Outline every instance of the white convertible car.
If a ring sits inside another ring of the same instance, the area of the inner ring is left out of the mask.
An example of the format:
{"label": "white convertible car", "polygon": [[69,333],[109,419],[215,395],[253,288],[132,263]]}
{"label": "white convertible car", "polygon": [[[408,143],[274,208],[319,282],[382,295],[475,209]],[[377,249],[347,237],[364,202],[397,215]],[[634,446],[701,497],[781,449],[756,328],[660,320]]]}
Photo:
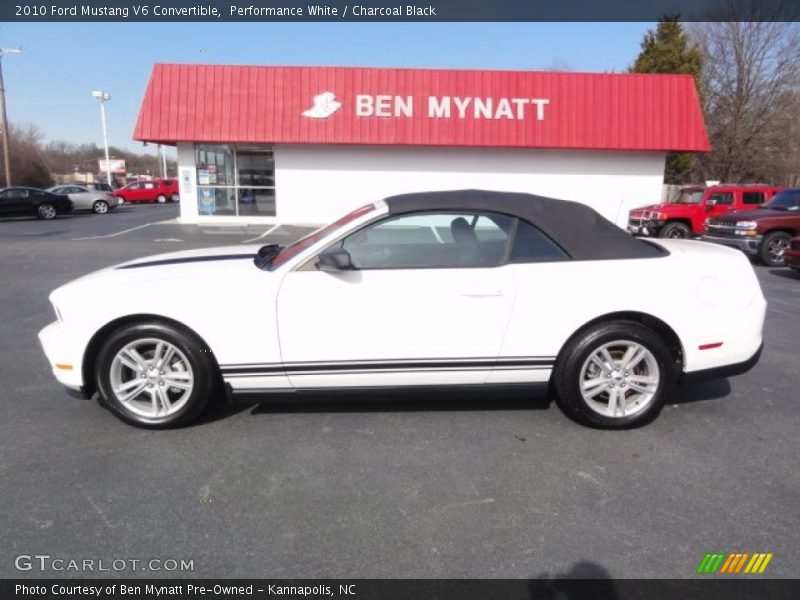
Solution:
{"label": "white convertible car", "polygon": [[57,380],[88,397],[98,391],[102,401],[124,421],[146,427],[178,426],[194,420],[212,401],[231,395],[254,399],[265,393],[333,389],[440,386],[485,386],[487,391],[498,385],[550,386],[567,414],[582,423],[605,428],[626,428],[652,420],[685,376],[725,376],[750,369],[760,355],[766,304],[751,265],[741,252],[693,240],[637,240],[582,204],[528,195],[469,190],[402,195],[369,204],[289,246],[233,247],[186,251],[138,259],[85,276],[55,290],[50,297],[58,319],[38,334]]}

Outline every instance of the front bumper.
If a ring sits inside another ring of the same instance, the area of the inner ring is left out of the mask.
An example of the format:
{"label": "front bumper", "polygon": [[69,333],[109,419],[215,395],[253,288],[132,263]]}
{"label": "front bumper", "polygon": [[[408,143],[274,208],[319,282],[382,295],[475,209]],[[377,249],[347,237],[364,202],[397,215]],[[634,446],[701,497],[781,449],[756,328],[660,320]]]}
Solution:
{"label": "front bumper", "polygon": [[785,250],[783,255],[786,266],[796,269],[800,269],[800,250],[790,249]]}
{"label": "front bumper", "polygon": [[40,331],[38,337],[51,367],[52,373],[61,384],[73,391],[80,392],[83,386],[82,367],[82,349],[75,345],[75,336],[69,334],[61,322],[55,321]]}
{"label": "front bumper", "polygon": [[752,255],[756,255],[759,250],[763,236],[759,235],[753,236],[720,236],[709,234],[705,234],[700,236],[700,240],[727,246],[738,249],[747,254]]}
{"label": "front bumper", "polygon": [[665,221],[631,217],[628,222],[627,229],[628,232],[634,235],[641,236],[657,236],[659,231],[663,228]]}

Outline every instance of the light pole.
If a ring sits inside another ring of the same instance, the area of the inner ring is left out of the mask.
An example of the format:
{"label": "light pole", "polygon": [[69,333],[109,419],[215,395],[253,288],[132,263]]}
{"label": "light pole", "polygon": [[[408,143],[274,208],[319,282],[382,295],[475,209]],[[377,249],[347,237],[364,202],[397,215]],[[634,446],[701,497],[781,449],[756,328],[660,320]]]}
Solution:
{"label": "light pole", "polygon": [[110,187],[112,182],[111,176],[108,140],[105,107],[105,102],[110,100],[110,95],[102,91],[93,91],[92,96],[99,100],[101,109],[101,116],[105,154],[107,180]]}
{"label": "light pole", "polygon": [[0,117],[2,121],[3,149],[5,174],[5,184],[7,187],[11,186],[11,179],[8,134],[8,124],[6,112],[5,93],[5,89],[2,71],[2,56],[8,53],[19,54],[22,52],[21,48],[0,48]]}

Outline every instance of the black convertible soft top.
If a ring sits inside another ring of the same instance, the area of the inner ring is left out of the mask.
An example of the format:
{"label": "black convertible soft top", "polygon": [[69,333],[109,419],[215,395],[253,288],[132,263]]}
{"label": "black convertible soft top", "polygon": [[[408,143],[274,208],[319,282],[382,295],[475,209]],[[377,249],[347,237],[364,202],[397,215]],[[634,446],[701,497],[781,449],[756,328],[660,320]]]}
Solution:
{"label": "black convertible soft top", "polygon": [[436,210],[447,211],[482,211],[502,213],[527,221],[539,228],[563,248],[573,259],[584,260],[629,259],[663,256],[666,252],[657,246],[635,238],[603,217],[592,208],[581,203],[550,198],[530,194],[479,190],[457,190],[449,191],[413,193],[393,196],[385,199],[391,214],[403,214],[415,212]]}

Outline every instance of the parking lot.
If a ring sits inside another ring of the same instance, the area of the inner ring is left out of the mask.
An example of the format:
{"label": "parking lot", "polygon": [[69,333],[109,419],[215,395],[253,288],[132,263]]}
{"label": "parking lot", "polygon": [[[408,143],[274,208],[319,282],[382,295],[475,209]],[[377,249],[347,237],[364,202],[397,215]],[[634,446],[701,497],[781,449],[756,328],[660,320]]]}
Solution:
{"label": "parking lot", "polygon": [[[0,476],[2,483],[0,577],[88,575],[84,573],[16,571],[14,556],[37,553],[70,559],[188,559],[196,577],[530,577],[551,576],[690,578],[706,552],[774,552],[766,577],[795,577],[800,559],[800,435],[798,345],[800,338],[800,279],[789,270],[755,267],[769,303],[763,359],[752,371],[738,378],[683,386],[655,423],[634,431],[610,432],[578,427],[546,399],[507,393],[413,395],[280,397],[260,406],[219,407],[199,425],[172,431],[144,431],[125,425],[95,402],[68,397],[53,379],[35,334],[54,317],[46,295],[54,288],[78,276],[130,258],[174,250],[257,241],[287,243],[304,231],[283,227],[262,238],[268,227],[196,227],[165,223],[178,215],[177,205],[124,206],[113,214],[72,216],[49,221],[0,219],[1,333]],[[242,299],[231,297],[228,304],[210,310],[239,311]],[[166,573],[128,571],[127,576],[158,576]],[[93,301],[115,302],[114,296]]]}

